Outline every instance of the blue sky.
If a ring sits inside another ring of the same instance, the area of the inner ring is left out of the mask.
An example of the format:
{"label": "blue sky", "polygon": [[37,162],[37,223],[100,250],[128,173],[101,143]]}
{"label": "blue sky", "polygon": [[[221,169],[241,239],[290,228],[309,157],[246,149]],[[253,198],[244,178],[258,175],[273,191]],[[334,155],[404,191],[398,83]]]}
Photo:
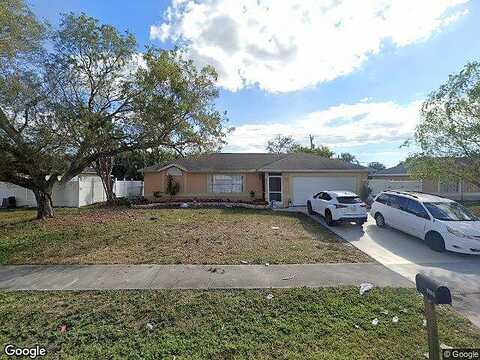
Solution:
{"label": "blue sky", "polygon": [[329,146],[337,153],[347,151],[353,153],[364,163],[379,161],[391,167],[415,149],[399,146],[410,137],[419,118],[418,110],[424,98],[447,79],[449,74],[460,70],[466,63],[480,58],[480,43],[478,39],[478,24],[480,20],[480,0],[371,0],[367,1],[297,0],[281,2],[273,0],[211,0],[191,2],[182,0],[156,1],[31,0],[30,4],[36,14],[57,26],[61,12],[84,12],[120,29],[132,32],[137,38],[140,52],[148,43],[168,48],[179,41],[186,45],[187,54],[199,65],[209,63],[215,66],[220,76],[221,95],[217,102],[218,108],[227,111],[230,125],[236,129],[229,137],[225,151],[265,151],[266,140],[278,134],[289,135],[306,145],[309,134],[313,134],[317,143]]}

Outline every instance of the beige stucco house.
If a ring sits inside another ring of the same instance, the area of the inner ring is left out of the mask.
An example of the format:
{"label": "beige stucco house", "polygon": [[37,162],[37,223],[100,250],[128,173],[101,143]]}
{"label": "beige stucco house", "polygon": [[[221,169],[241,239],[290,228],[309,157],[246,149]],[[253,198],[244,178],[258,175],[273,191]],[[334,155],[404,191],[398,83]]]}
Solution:
{"label": "beige stucco house", "polygon": [[179,186],[179,191],[174,198],[208,198],[252,200],[257,199],[276,203],[281,206],[290,206],[305,205],[307,198],[316,192],[323,190],[349,190],[359,193],[368,175],[368,168],[336,159],[328,159],[314,155],[301,153],[291,154],[243,153],[214,153],[183,158],[171,162],[148,167],[142,170],[144,174],[144,194],[147,199],[152,200],[170,197],[166,192],[167,183],[169,175]]}
{"label": "beige stucco house", "polygon": [[[464,181],[434,180],[425,179],[421,180],[423,192],[435,194],[457,200],[480,200],[480,189],[472,184]],[[382,170],[368,176],[372,179],[392,180],[396,181],[407,180],[412,180],[411,176],[410,176],[404,163],[401,163],[396,166]]]}

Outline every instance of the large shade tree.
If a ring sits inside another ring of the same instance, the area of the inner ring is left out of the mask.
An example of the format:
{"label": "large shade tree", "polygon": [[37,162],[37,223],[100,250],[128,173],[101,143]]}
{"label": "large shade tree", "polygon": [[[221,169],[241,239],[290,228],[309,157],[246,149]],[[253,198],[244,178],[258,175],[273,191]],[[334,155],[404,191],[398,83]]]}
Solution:
{"label": "large shade tree", "polygon": [[437,90],[431,93],[423,104],[421,111],[421,120],[415,130],[415,141],[420,151],[408,158],[406,164],[409,171],[414,177],[426,179],[446,179],[466,181],[480,187],[480,62],[473,62],[466,65],[459,73],[449,76],[448,81]]}
{"label": "large shade tree", "polygon": [[[83,14],[79,16],[68,14],[63,16],[59,29],[53,33],[44,66],[37,65],[36,70],[8,72],[2,79],[2,84],[13,84],[1,88],[0,111],[0,179],[31,189],[34,193],[38,204],[38,218],[52,217],[54,213],[51,198],[53,186],[70,180],[82,172],[84,168],[102,159],[125,152],[162,146],[173,148],[214,148],[223,142],[225,116],[215,109],[213,101],[218,95],[215,70],[210,67],[198,69],[190,61],[184,60],[179,52],[150,49],[141,57],[136,51],[136,41],[130,33],[121,34],[114,27],[101,24],[96,20]],[[11,78],[19,79],[12,83]]]}

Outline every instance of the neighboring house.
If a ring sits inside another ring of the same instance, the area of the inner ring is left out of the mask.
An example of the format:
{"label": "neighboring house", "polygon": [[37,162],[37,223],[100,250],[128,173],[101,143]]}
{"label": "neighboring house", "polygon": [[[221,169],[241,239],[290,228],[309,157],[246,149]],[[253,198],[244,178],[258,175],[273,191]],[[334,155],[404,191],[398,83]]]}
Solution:
{"label": "neighboring house", "polygon": [[408,175],[406,167],[403,163],[399,163],[399,164],[393,167],[382,170],[377,171],[369,174],[370,178],[386,180],[395,180],[399,181],[404,180],[411,180],[410,176]]}
{"label": "neighboring house", "polygon": [[[480,189],[473,184],[463,181],[439,180],[434,180],[425,179],[421,180],[422,185],[422,191],[428,193],[436,194],[456,200],[480,200]],[[376,172],[375,174],[371,174],[369,178],[377,180],[383,180],[402,181],[413,180],[408,173],[405,164],[400,162],[397,166]]]}
{"label": "neighboring house", "polygon": [[305,205],[307,199],[313,194],[322,190],[349,190],[359,193],[368,175],[368,168],[335,159],[330,159],[304,153],[286,154],[252,153],[215,153],[211,154],[181,158],[175,161],[148,167],[142,170],[144,174],[144,196],[151,200],[171,196],[166,194],[168,176],[172,176],[173,180],[180,185],[180,189],[177,198],[204,198],[237,199],[246,200],[254,198],[278,203],[282,206],[299,205]]}

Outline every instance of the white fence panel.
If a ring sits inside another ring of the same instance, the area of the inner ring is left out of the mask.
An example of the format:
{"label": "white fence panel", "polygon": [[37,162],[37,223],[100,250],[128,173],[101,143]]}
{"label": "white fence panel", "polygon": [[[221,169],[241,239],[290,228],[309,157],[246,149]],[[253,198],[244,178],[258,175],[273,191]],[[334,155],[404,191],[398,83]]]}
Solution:
{"label": "white fence panel", "polygon": [[422,191],[422,182],[419,180],[406,180],[402,181],[379,179],[369,179],[368,182],[368,186],[371,190],[371,196],[375,196],[381,192],[387,190],[394,190],[415,191]]}
{"label": "white fence panel", "polygon": [[106,201],[106,196],[101,179],[99,176],[94,175],[90,176],[83,176],[79,176],[79,189],[78,193],[79,201],[79,206],[83,206],[105,201]]}
{"label": "white fence panel", "polygon": [[79,205],[78,191],[79,187],[79,183],[78,178],[74,178],[74,179],[64,184],[55,184],[53,188],[52,195],[52,202],[55,207],[78,207]]}
{"label": "white fence panel", "polygon": [[143,196],[143,181],[124,181],[116,180],[114,186],[114,192],[117,198],[126,197],[138,197]]}

